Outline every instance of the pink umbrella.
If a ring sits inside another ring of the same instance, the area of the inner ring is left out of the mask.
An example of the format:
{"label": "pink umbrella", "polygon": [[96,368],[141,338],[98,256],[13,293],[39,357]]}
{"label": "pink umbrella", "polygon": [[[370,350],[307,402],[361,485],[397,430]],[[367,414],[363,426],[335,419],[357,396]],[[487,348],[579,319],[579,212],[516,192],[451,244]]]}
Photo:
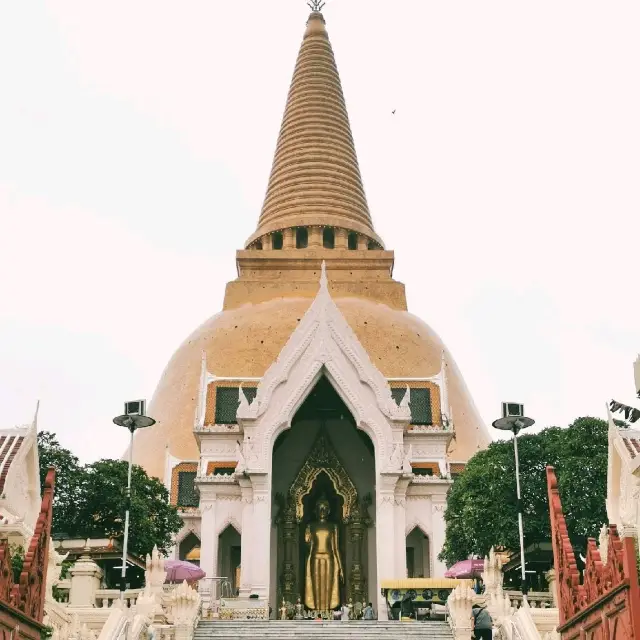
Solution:
{"label": "pink umbrella", "polygon": [[470,559],[462,561],[455,564],[445,572],[445,578],[468,579],[479,577],[484,570],[484,559]]}
{"label": "pink umbrella", "polygon": [[173,560],[167,560],[165,563],[165,569],[167,573],[167,576],[165,580],[166,583],[180,583],[186,580],[187,582],[192,583],[202,578],[207,574],[200,567],[187,561]]}

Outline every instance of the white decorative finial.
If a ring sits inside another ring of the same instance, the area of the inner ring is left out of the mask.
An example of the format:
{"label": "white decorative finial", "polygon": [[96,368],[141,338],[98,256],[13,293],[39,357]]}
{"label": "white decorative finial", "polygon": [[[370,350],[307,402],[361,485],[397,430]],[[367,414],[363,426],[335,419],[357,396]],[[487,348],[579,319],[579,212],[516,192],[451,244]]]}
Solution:
{"label": "white decorative finial", "polygon": [[326,270],[326,264],[324,260],[323,259],[321,266],[320,287],[322,289],[328,289],[328,282]]}
{"label": "white decorative finial", "polygon": [[202,349],[201,358],[201,369],[199,391],[199,399],[196,408],[195,417],[196,425],[203,428],[204,424],[206,411],[207,389],[208,386],[207,381],[207,370],[206,351]]}
{"label": "white decorative finial", "polygon": [[242,384],[240,384],[239,389],[239,397],[238,412],[241,413],[241,408],[243,411],[249,408],[249,403],[244,391]]}
{"label": "white decorative finial", "polygon": [[406,391],[401,401],[399,406],[402,408],[409,408],[410,406],[410,388],[411,387],[407,386]]}
{"label": "white decorative finial", "polygon": [[39,409],[40,402],[41,401],[37,400],[36,408],[31,428],[35,431],[37,431],[37,424]]}

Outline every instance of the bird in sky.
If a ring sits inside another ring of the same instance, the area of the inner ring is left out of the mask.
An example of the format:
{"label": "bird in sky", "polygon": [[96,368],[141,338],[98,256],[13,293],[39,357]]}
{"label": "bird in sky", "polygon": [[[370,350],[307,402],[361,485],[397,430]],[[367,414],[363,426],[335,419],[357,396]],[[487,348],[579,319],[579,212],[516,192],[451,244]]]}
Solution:
{"label": "bird in sky", "polygon": [[393,116],[396,112],[395,108],[392,112],[392,114]]}

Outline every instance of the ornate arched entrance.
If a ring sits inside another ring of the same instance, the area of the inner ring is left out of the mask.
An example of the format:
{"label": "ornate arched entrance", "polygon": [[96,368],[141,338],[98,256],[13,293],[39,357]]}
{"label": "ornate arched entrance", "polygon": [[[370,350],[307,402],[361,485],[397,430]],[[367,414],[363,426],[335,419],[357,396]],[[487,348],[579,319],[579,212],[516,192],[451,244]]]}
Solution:
{"label": "ornate arched entrance", "polygon": [[[336,564],[341,565],[343,577],[338,586],[340,602],[360,602],[369,598],[367,578],[370,564],[375,561],[375,551],[369,553],[369,530],[371,520],[367,512],[374,489],[374,447],[366,434],[356,429],[351,415],[327,379],[322,377],[297,413],[290,430],[281,435],[274,448],[273,472],[277,560],[274,565],[277,599],[295,603],[298,598],[311,609],[315,601],[309,594],[315,578],[310,563],[312,541],[317,521],[317,507],[320,502],[328,503],[327,525],[335,531],[337,550]],[[294,470],[291,463],[294,459],[298,463]]]}

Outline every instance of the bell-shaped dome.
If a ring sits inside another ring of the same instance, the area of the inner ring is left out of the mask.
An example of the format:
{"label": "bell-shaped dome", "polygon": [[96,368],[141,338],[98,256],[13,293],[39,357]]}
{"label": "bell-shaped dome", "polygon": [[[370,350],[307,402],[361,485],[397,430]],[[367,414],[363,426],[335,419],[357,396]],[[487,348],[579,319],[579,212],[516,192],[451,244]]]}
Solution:
{"label": "bell-shaped dome", "polygon": [[[311,298],[282,298],[225,311],[212,317],[197,329],[178,349],[165,369],[149,407],[149,412],[157,421],[156,426],[137,432],[134,459],[151,474],[163,477],[166,446],[171,455],[180,459],[195,460],[200,456],[193,432],[199,391],[202,354],[204,350],[210,372],[220,377],[260,378],[275,360],[311,304]],[[357,297],[337,297],[335,302],[377,368],[388,378],[423,378],[437,375],[442,365],[442,354],[444,349],[449,393],[456,435],[449,448],[449,459],[464,462],[491,441],[488,431],[481,419],[458,368],[436,333],[417,317],[405,311],[393,309],[384,304]]]}

